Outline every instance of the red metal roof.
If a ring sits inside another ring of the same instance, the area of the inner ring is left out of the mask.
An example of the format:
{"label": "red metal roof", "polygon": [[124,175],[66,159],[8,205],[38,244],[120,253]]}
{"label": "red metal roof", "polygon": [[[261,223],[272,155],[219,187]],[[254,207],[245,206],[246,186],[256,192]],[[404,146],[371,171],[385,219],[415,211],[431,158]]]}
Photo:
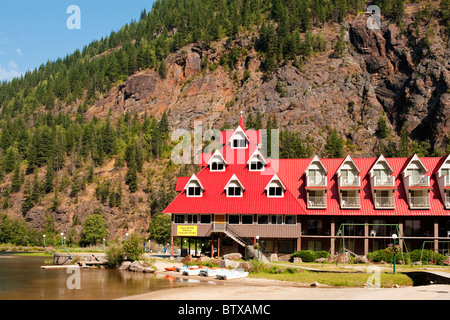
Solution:
{"label": "red metal roof", "polygon": [[[203,197],[187,197],[183,189],[190,178],[178,178],[176,190],[181,192],[176,198],[166,209],[163,213],[224,214],[284,214],[346,216],[450,216],[450,210],[446,210],[440,194],[439,187],[434,174],[430,176],[430,209],[422,209],[418,210],[409,208],[403,180],[401,173],[411,158],[386,158],[396,177],[394,191],[395,209],[375,209],[372,197],[372,190],[370,184],[370,171],[377,158],[351,158],[360,171],[361,183],[360,191],[361,203],[360,209],[341,209],[339,202],[339,192],[336,172],[342,163],[344,159],[320,159],[327,171],[327,209],[307,209],[306,202],[306,190],[305,171],[313,159],[267,159],[269,163],[263,172],[249,171],[247,164],[249,158],[254,152],[256,145],[251,143],[248,149],[233,149],[224,141],[225,146],[221,151],[228,164],[224,172],[211,172],[204,162],[204,166],[197,176],[204,188]],[[276,173],[287,190],[281,199],[268,197],[265,191],[266,186]],[[245,188],[242,197],[227,197],[224,191],[225,187],[234,174]],[[436,172],[443,163],[442,158],[419,158],[429,172]]]}

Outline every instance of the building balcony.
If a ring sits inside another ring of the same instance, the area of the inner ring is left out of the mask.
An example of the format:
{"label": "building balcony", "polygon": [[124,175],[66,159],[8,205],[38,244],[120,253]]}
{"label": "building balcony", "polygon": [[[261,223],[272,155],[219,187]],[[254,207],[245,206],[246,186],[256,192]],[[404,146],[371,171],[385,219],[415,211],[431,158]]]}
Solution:
{"label": "building balcony", "polygon": [[359,209],[360,207],[360,197],[352,196],[354,197],[343,197],[341,201],[341,208],[344,209]]}
{"label": "building balcony", "polygon": [[405,177],[405,184],[407,188],[412,187],[429,187],[430,185],[430,176],[412,176],[410,175]]}
{"label": "building balcony", "polygon": [[383,178],[375,176],[373,178],[373,186],[376,187],[381,188],[385,187],[388,188],[395,187],[395,178],[394,176],[390,176]]}
{"label": "building balcony", "polygon": [[322,187],[326,188],[327,186],[327,180],[326,176],[321,179],[317,179],[310,177],[307,178],[307,187]]}
{"label": "building balcony", "polygon": [[428,196],[409,196],[409,204],[411,209],[426,209],[430,208],[430,197]]}
{"label": "building balcony", "polygon": [[450,209],[450,194],[449,192],[445,192],[444,200],[444,204],[446,209]]}
{"label": "building balcony", "polygon": [[325,209],[327,205],[326,197],[324,196],[312,196],[314,197],[309,196],[307,202],[307,208],[310,209]]}
{"label": "building balcony", "polygon": [[338,186],[339,188],[344,187],[353,187],[357,188],[361,187],[361,180],[359,176],[356,177],[352,179],[344,178],[343,176],[339,176],[338,182]]}
{"label": "building balcony", "polygon": [[390,197],[375,197],[375,208],[378,209],[395,209],[395,204],[394,197],[392,196]]}
{"label": "building balcony", "polygon": [[450,175],[446,175],[448,176],[444,176],[444,187],[450,187]]}

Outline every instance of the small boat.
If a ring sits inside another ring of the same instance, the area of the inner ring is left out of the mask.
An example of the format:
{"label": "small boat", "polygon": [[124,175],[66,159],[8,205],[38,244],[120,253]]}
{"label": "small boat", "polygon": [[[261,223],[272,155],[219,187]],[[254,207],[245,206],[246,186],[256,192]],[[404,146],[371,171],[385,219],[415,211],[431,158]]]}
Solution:
{"label": "small boat", "polygon": [[216,275],[216,278],[220,280],[225,280],[238,279],[247,277],[249,273],[245,271],[242,269],[234,269],[232,270],[224,270]]}
{"label": "small boat", "polygon": [[183,275],[190,276],[195,275],[199,275],[200,271],[205,269],[196,268],[194,269],[187,269],[182,271]]}
{"label": "small boat", "polygon": [[175,266],[173,267],[167,267],[166,266],[165,271],[176,271],[176,267]]}
{"label": "small boat", "polygon": [[189,266],[190,271],[191,270],[202,269],[203,267],[204,266],[194,265],[193,266]]}
{"label": "small boat", "polygon": [[228,269],[220,268],[212,268],[210,269],[204,269],[200,270],[199,276],[209,277],[214,277],[218,274]]}
{"label": "small boat", "polygon": [[186,265],[181,267],[176,267],[176,271],[179,272],[183,272],[185,270],[189,270],[189,266]]}

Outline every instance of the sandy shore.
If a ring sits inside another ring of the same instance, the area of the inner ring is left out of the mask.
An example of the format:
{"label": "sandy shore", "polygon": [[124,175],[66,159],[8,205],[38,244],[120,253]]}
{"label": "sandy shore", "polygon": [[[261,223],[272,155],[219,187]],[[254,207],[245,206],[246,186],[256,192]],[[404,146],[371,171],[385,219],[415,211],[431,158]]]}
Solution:
{"label": "sandy shore", "polygon": [[[121,300],[388,300],[450,300],[450,285],[436,285],[412,287],[371,289],[365,288],[339,288],[323,286],[311,287],[307,284],[264,279],[247,278],[224,281],[201,277],[189,277],[194,283],[190,286],[150,292],[145,294],[121,298]],[[176,272],[165,272],[164,267],[181,265],[176,263],[157,262],[157,272],[160,277],[167,276],[186,280],[188,278]]]}

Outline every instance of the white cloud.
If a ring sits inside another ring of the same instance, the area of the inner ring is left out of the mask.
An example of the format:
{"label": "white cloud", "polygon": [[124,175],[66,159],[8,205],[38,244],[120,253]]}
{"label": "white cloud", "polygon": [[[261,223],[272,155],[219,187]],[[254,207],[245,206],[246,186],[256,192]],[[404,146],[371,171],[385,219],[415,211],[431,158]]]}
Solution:
{"label": "white cloud", "polygon": [[16,49],[16,52],[20,55],[18,56],[23,56],[23,54],[20,48]]}
{"label": "white cloud", "polygon": [[0,81],[9,81],[13,79],[13,78],[20,77],[23,73],[24,72],[20,72],[18,67],[16,63],[12,60],[10,60],[6,68],[3,68],[1,64],[0,67]]}

